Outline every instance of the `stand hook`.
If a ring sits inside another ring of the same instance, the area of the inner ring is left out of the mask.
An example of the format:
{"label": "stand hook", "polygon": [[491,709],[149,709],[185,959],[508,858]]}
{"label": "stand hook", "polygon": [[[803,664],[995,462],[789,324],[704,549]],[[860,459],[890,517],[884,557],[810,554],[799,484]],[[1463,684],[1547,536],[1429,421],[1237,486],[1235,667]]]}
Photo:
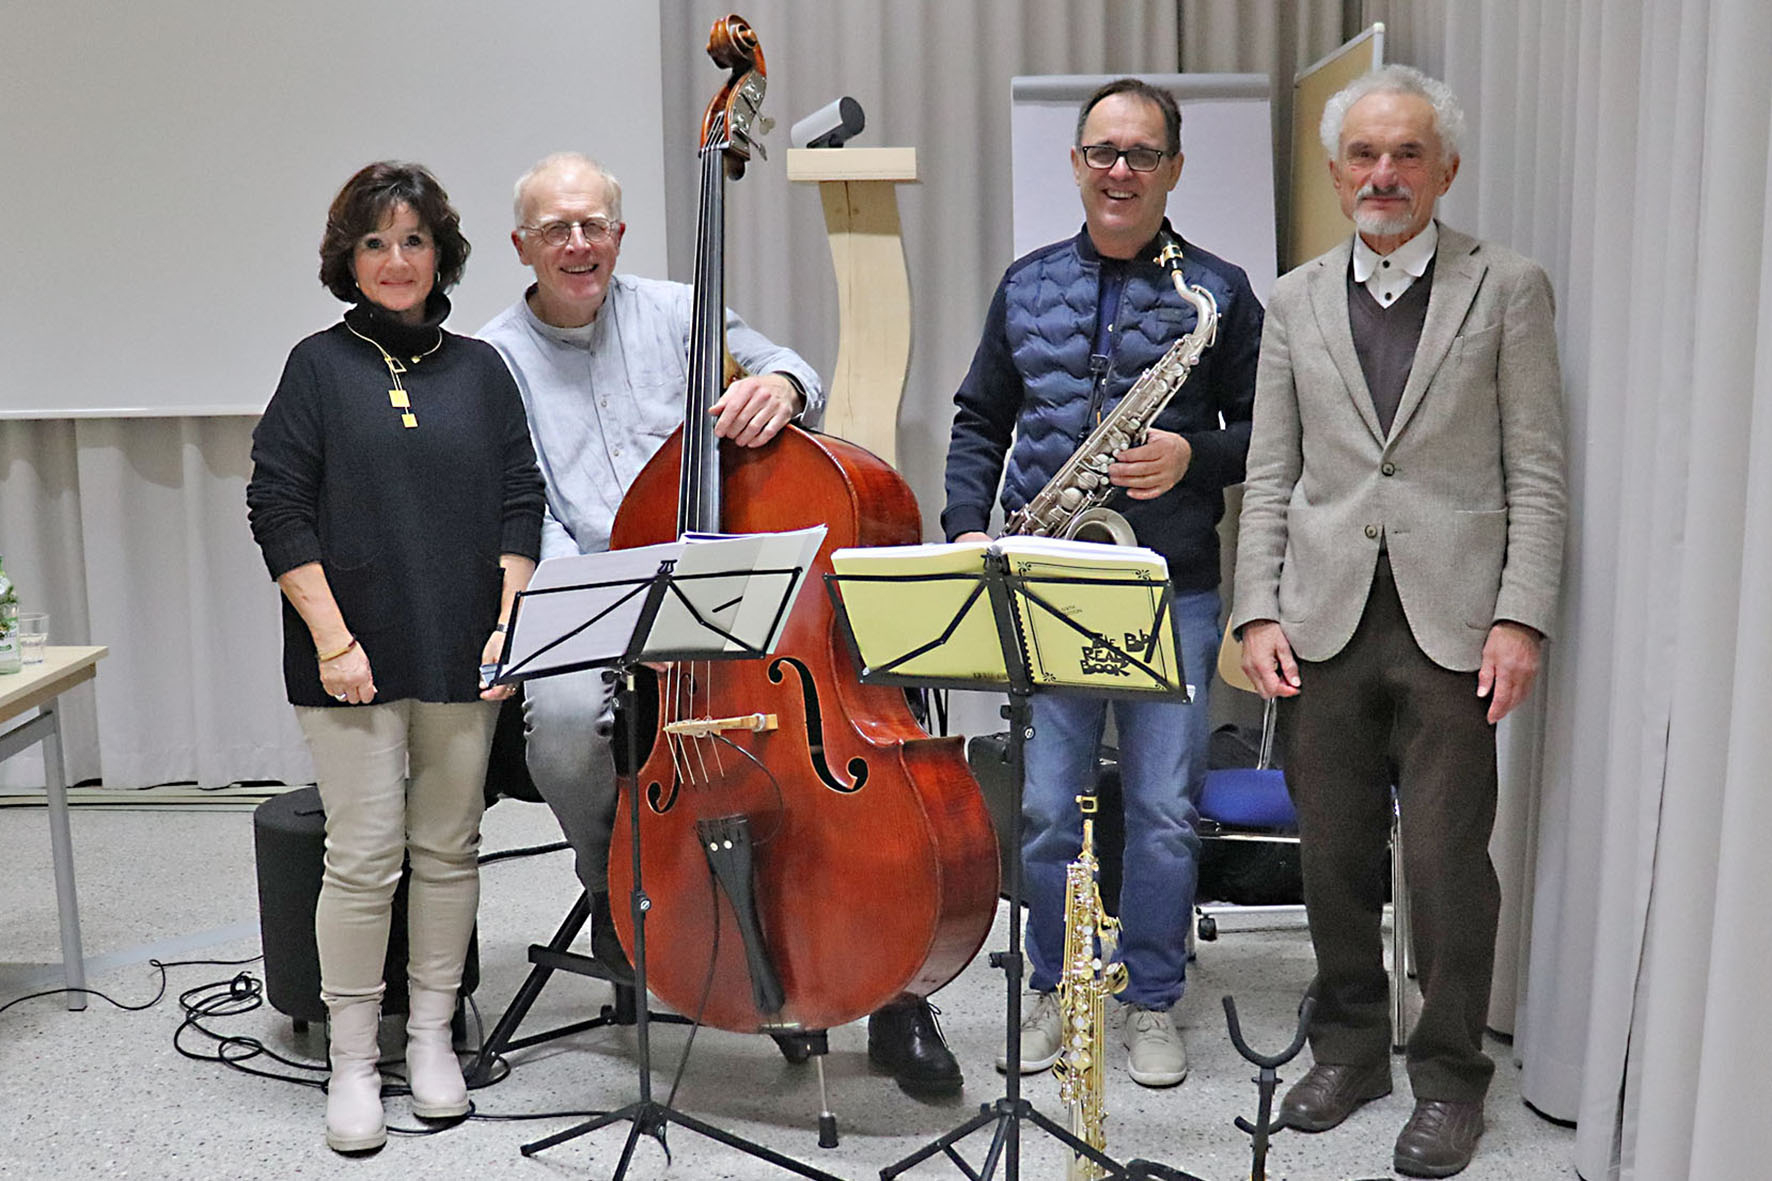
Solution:
{"label": "stand hook", "polygon": [[1315,996],[1308,992],[1300,1007],[1296,1033],[1289,1047],[1277,1055],[1260,1055],[1250,1047],[1242,1035],[1234,998],[1227,994],[1223,998],[1230,1039],[1241,1056],[1261,1069],[1256,1081],[1258,1088],[1258,1118],[1252,1123],[1240,1115],[1234,1122],[1236,1126],[1252,1138],[1251,1181],[1266,1181],[1265,1160],[1271,1134],[1280,1129],[1271,1122],[1273,1095],[1279,1081],[1278,1068],[1296,1057],[1305,1044],[1316,1002]]}

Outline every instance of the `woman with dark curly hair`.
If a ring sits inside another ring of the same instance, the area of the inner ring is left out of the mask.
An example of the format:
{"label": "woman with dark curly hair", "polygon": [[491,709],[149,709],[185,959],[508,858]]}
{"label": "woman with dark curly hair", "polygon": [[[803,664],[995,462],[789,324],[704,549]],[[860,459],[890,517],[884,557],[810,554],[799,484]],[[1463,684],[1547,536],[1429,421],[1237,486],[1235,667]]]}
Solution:
{"label": "woman with dark curly hair", "polygon": [[441,328],[470,249],[444,191],[427,169],[383,161],[359,170],[332,202],[321,250],[320,281],[350,307],[340,323],[297,344],[254,436],[248,518],[271,575],[284,593],[284,682],[313,759],[326,819],[324,875],[314,921],[323,995],[331,1020],[326,1142],[338,1152],[375,1151],[386,1141],[377,1041],[392,898],[405,859],[410,859],[407,1070],[414,1114],[435,1120],[463,1116],[470,1106],[449,1031],[478,901],[477,851],[487,755],[504,686],[482,691],[477,666],[497,659],[515,593],[527,585],[538,553],[543,491],[518,390],[493,347]]}

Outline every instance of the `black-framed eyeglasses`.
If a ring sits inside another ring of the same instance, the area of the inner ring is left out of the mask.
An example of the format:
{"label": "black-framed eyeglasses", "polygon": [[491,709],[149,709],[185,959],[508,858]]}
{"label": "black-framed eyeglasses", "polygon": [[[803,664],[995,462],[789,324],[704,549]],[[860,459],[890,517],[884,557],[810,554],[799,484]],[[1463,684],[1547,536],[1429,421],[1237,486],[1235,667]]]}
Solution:
{"label": "black-framed eyeglasses", "polygon": [[1093,144],[1079,148],[1086,164],[1093,169],[1105,171],[1113,168],[1122,156],[1131,170],[1137,172],[1153,172],[1172,154],[1158,149],[1143,146],[1121,149],[1109,144]]}
{"label": "black-framed eyeglasses", "polygon": [[523,225],[523,230],[540,238],[546,245],[557,248],[565,245],[571,240],[573,229],[579,229],[587,244],[595,245],[607,239],[614,229],[614,223],[603,217],[592,217],[575,222],[551,221],[541,225]]}

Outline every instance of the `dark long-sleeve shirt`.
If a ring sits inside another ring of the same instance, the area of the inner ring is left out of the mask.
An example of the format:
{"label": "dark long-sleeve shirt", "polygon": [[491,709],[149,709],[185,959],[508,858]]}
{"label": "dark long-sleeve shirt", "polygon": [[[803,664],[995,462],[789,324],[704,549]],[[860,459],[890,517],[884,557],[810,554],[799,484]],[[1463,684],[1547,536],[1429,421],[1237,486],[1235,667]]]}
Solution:
{"label": "dark long-sleeve shirt", "polygon": [[[537,558],[544,495],[518,390],[493,347],[440,329],[448,301],[435,297],[427,324],[413,329],[354,307],[343,322],[300,342],[289,356],[280,383],[254,433],[254,471],[247,493],[250,524],[272,578],[310,562],[320,562],[347,626],[370,658],[379,700],[469,701],[477,698],[479,656],[497,618],[502,584],[501,553]],[[287,599],[284,604],[285,678],[290,701],[302,705],[335,705],[321,687],[310,631]],[[400,378],[418,425],[408,428],[390,401],[391,378],[380,348],[352,333],[353,328],[387,348],[404,370]]]}

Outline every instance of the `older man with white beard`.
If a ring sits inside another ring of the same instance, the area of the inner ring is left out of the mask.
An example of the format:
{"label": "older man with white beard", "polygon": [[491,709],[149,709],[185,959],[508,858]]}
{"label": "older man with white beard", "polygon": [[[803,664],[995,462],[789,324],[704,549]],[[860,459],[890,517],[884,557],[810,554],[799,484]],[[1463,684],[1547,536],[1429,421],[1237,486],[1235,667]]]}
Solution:
{"label": "older man with white beard", "polygon": [[1556,611],[1566,513],[1561,393],[1550,282],[1534,262],[1434,222],[1435,205],[1458,173],[1462,112],[1445,84],[1398,65],[1361,77],[1328,102],[1321,129],[1333,182],[1357,233],[1281,279],[1272,293],[1262,344],[1231,621],[1244,641],[1244,667],[1265,697],[1280,697],[1286,773],[1299,815],[1305,895],[1317,965],[1312,1068],[1282,1101],[1282,1120],[1307,1133],[1332,1129],[1363,1103],[1390,1092],[1388,985],[1379,934],[1393,784],[1400,813],[1423,1007],[1407,1042],[1407,1068],[1416,1104],[1394,1147],[1393,1166],[1407,1176],[1450,1177],[1468,1165],[1483,1129],[1482,1104],[1494,1067],[1483,1048],[1500,895],[1487,848],[1496,808],[1495,725],[1529,694]]}

